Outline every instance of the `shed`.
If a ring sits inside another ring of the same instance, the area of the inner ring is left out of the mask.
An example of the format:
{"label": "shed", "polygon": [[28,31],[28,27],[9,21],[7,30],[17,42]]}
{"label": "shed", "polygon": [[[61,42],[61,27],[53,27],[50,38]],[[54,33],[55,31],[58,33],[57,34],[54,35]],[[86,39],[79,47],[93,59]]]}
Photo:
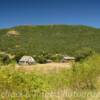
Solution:
{"label": "shed", "polygon": [[34,58],[30,56],[24,56],[19,60],[19,64],[24,65],[29,65],[36,64],[36,62]]}
{"label": "shed", "polygon": [[64,56],[62,60],[63,64],[65,62],[75,61],[75,57],[65,56]]}

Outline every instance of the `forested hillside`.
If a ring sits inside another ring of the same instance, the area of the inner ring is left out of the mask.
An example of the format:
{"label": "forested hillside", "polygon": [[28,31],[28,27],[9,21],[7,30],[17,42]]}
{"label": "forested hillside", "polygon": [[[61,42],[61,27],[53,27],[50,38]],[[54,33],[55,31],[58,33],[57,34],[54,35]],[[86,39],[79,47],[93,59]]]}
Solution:
{"label": "forested hillside", "polygon": [[45,26],[19,26],[7,29],[1,29],[0,32],[0,50],[5,52],[14,53],[24,52],[30,55],[38,54],[39,53],[43,51],[51,53],[58,53],[75,54],[73,53],[81,48],[82,48],[86,47],[94,49],[96,52],[100,52],[100,29],[98,29],[86,26],[82,26],[62,25],[49,25]]}

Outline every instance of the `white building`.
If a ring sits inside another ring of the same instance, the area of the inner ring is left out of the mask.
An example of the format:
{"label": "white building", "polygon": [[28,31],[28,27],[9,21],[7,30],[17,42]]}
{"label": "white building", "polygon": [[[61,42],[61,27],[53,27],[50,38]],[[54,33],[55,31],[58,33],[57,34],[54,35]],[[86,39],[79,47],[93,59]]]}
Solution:
{"label": "white building", "polygon": [[19,60],[19,64],[24,65],[29,65],[36,64],[36,62],[34,58],[30,56],[24,56]]}

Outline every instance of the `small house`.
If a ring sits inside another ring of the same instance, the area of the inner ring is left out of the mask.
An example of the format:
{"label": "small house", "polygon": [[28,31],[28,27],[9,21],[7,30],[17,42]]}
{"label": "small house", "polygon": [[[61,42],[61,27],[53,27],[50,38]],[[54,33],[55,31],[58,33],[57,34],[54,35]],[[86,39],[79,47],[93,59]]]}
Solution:
{"label": "small house", "polygon": [[29,65],[36,64],[36,62],[34,58],[30,56],[24,56],[19,60],[19,64],[24,65]]}
{"label": "small house", "polygon": [[65,56],[64,56],[62,60],[63,63],[74,62],[75,61],[75,57]]}

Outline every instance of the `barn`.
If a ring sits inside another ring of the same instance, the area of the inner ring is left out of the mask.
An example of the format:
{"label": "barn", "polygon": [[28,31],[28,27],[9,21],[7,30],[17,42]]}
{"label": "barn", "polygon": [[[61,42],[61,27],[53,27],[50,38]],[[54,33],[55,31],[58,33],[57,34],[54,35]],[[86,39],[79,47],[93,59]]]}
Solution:
{"label": "barn", "polygon": [[24,56],[19,60],[19,64],[22,65],[29,65],[36,64],[36,62],[34,58],[30,56]]}
{"label": "barn", "polygon": [[64,56],[62,60],[63,63],[71,62],[72,60],[72,62],[75,61],[75,57],[65,56]]}

